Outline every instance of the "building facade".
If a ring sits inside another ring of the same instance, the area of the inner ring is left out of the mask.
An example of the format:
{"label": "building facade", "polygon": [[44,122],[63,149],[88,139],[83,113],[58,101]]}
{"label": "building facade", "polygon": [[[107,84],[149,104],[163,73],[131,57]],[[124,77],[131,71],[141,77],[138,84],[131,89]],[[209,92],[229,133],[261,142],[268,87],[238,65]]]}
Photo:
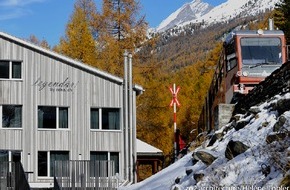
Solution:
{"label": "building facade", "polygon": [[[4,33],[0,33],[0,115],[2,119],[0,126],[0,161],[21,161],[25,172],[29,173],[29,180],[31,187],[52,186],[54,170],[53,162],[59,160],[114,160],[115,171],[121,183],[131,182],[135,181],[135,173],[134,166],[136,155],[136,127],[136,96],[142,93],[142,87],[133,85],[129,78],[120,78],[64,56]],[[130,63],[130,56],[125,55],[124,63]]]}

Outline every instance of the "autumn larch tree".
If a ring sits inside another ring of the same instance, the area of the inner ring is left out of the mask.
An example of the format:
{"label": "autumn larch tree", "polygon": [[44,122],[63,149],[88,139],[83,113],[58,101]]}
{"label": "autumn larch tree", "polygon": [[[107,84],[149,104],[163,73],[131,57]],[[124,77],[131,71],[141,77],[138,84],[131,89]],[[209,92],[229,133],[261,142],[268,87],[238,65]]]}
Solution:
{"label": "autumn larch tree", "polygon": [[138,13],[139,9],[139,2],[132,0],[103,0],[102,13],[95,18],[96,23],[95,26],[97,27],[96,31],[98,31],[97,42],[99,54],[99,60],[105,69],[110,72],[117,75],[121,75],[123,70],[123,65],[122,67],[123,59],[123,54],[125,50],[127,50],[133,53],[140,45],[144,41],[146,34],[147,25],[143,17],[139,17]]}
{"label": "autumn larch tree", "polygon": [[96,6],[92,0],[78,0],[74,6],[74,11],[66,28],[66,32],[65,36],[60,39],[60,44],[55,50],[61,53],[78,60],[84,63],[95,66],[96,64],[96,56],[97,58],[96,49],[96,44],[92,34],[91,24],[92,20],[93,14],[96,14]]}

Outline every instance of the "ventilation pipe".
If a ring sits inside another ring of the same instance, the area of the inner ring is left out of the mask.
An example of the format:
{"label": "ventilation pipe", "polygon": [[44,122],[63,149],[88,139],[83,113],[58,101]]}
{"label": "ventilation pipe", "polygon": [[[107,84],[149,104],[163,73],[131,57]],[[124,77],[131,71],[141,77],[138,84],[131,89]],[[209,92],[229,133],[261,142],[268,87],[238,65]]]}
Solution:
{"label": "ventilation pipe", "polygon": [[132,65],[132,54],[125,51],[124,56],[124,137],[125,141],[124,150],[124,155],[125,173],[126,179],[132,182],[135,180],[134,173],[135,172],[134,167],[134,159],[136,156],[134,151],[135,149],[134,144],[135,146],[135,139],[136,137],[134,133],[133,120],[134,119],[133,114],[133,98]]}
{"label": "ventilation pipe", "polygon": [[270,18],[269,21],[268,26],[269,24],[269,30],[274,30],[274,20]]}
{"label": "ventilation pipe", "polygon": [[130,181],[134,181],[134,175],[131,174],[134,172],[134,166],[133,159],[135,155],[134,156],[133,147],[133,110],[133,93],[132,70],[132,54],[130,54],[128,55],[129,61],[128,75],[129,85],[129,96],[128,100],[129,106],[129,114],[128,118],[129,122],[128,121],[129,127],[129,128],[128,132],[130,136],[129,139],[129,147],[130,151],[129,160],[129,171]]}
{"label": "ventilation pipe", "polygon": [[128,130],[128,53],[129,52],[125,51],[124,56],[124,85],[123,94],[124,92],[123,99],[123,125],[124,143],[124,176],[126,180],[129,180],[129,158],[128,156],[130,151],[128,148],[128,143],[129,145],[128,138],[129,137]]}

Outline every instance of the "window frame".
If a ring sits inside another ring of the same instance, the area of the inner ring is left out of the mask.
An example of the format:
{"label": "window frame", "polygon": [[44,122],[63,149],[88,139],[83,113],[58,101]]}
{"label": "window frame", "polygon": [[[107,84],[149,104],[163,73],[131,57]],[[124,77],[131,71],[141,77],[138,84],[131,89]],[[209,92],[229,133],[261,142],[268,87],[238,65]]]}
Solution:
{"label": "window frame", "polygon": [[[70,128],[70,124],[69,120],[70,116],[70,110],[69,112],[70,108],[67,106],[52,106],[38,105],[37,108],[37,129],[41,131],[42,130],[69,130]],[[55,123],[55,128],[40,128],[39,125],[40,124],[39,121],[39,109],[40,107],[51,108],[55,108],[56,112]],[[65,108],[67,109],[67,128],[60,128],[60,114],[59,110]]]}
{"label": "window frame", "polygon": [[[37,178],[42,179],[48,179],[53,178],[51,168],[52,167],[51,164],[51,157],[52,153],[59,152],[67,153],[68,155],[68,161],[70,161],[70,151],[68,150],[55,150],[47,151],[43,150],[42,152],[42,150],[38,150],[37,153]],[[39,176],[39,152],[46,153],[46,167],[47,175],[45,176]]]}
{"label": "window frame", "polygon": [[[8,65],[9,63],[8,68],[8,78],[1,78],[1,77],[0,75],[0,80],[9,80],[22,81],[23,79],[23,61],[21,60],[7,60],[3,59],[5,60],[0,60],[0,62],[7,62]],[[13,63],[19,63],[20,65],[20,78],[13,77]]]}
{"label": "window frame", "polygon": [[[98,107],[91,107],[90,110],[90,130],[95,131],[121,131],[121,110],[120,108],[112,107],[96,108]],[[103,112],[104,114],[103,110],[118,110],[118,129],[104,129],[103,122],[104,122],[103,119],[103,115],[104,117]],[[92,122],[93,124],[92,117],[92,111],[94,110],[98,110],[98,128],[92,128]]]}
{"label": "window frame", "polygon": [[[0,125],[0,129],[9,130],[18,130],[23,128],[23,106],[18,104],[3,104],[1,105],[0,106],[0,114],[1,120]],[[20,118],[21,120],[21,126],[19,127],[4,127],[3,124],[3,106],[9,106],[20,107],[21,109],[21,116],[20,114],[21,118]]]}
{"label": "window frame", "polygon": [[[98,161],[100,160],[93,160],[91,159],[93,155],[94,154],[101,153],[99,154],[104,153],[106,154],[106,160],[102,159],[100,161],[116,161],[111,159],[111,154],[115,154],[118,155],[118,163],[116,163],[114,162],[115,172],[114,176],[115,175],[120,173],[120,152],[116,151],[90,151],[90,161]],[[93,177],[95,176],[90,176]],[[101,176],[104,177],[106,176]],[[116,167],[117,166],[119,167]]]}

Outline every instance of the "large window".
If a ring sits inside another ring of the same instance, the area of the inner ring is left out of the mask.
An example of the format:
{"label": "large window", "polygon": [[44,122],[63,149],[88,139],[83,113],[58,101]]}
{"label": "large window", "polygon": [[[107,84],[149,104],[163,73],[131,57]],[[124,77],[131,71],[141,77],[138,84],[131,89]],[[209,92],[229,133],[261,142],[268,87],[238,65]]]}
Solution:
{"label": "large window", "polygon": [[0,60],[0,79],[21,79],[22,75],[21,74],[21,68],[22,62],[20,61],[16,61]]}
{"label": "large window", "polygon": [[[56,161],[69,161],[69,152],[67,151],[39,151],[38,154],[38,176],[45,177],[50,177],[54,176],[55,172],[58,168],[56,168],[55,163],[56,165]],[[68,173],[68,168],[61,168],[65,173],[66,176]]]}
{"label": "large window", "polygon": [[242,61],[244,65],[251,65],[251,66],[259,64],[282,64],[282,49],[281,40],[278,38],[260,38],[256,37],[258,38],[241,38],[241,43]]}
{"label": "large window", "polygon": [[38,128],[53,129],[64,128],[68,128],[68,108],[66,107],[57,107],[43,106],[39,106],[38,109]]}
{"label": "large window", "polygon": [[118,108],[92,108],[91,111],[91,129],[95,129],[112,130],[120,130],[120,109]]}
{"label": "large window", "polygon": [[93,176],[103,177],[107,177],[111,174],[112,175],[116,175],[114,174],[119,173],[119,152],[113,152],[95,151],[91,151],[90,156],[91,166],[90,175]]}
{"label": "large window", "polygon": [[[2,105],[0,108],[2,112],[2,128],[22,128],[22,106],[20,105]],[[2,106],[2,110],[1,108]]]}

